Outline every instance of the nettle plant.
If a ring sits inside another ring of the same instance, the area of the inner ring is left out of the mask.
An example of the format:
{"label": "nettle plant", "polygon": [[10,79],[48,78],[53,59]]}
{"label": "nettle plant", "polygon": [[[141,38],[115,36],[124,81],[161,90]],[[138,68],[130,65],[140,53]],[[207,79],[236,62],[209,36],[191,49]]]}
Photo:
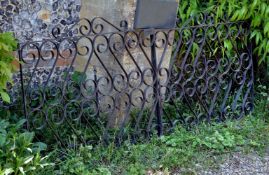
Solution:
{"label": "nettle plant", "polygon": [[0,33],[0,96],[2,99],[4,101],[9,103],[10,102],[10,98],[7,92],[7,83],[12,83],[12,74],[16,68],[17,67],[13,64],[12,64],[15,59],[16,59],[14,56],[13,51],[15,51],[17,47],[17,42],[12,33],[8,32],[6,33]]}
{"label": "nettle plant", "polygon": [[246,20],[250,21],[251,26],[251,33],[249,39],[253,40],[254,45],[254,54],[259,57],[258,63],[265,63],[269,64],[269,1],[267,0],[211,0],[207,1],[203,0],[181,0],[178,14],[180,18],[183,22],[188,20],[190,17],[202,12],[206,11],[210,13],[212,12],[215,13],[215,21],[220,23],[222,19],[227,18],[233,21],[237,21]]}

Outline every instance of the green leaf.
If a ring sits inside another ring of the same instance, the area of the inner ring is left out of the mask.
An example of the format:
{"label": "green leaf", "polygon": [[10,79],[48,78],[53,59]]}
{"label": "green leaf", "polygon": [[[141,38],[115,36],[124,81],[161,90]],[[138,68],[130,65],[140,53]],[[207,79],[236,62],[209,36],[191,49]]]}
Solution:
{"label": "green leaf", "polygon": [[251,9],[254,10],[258,3],[258,0],[254,0],[252,4],[251,5]]}
{"label": "green leaf", "polygon": [[27,132],[20,134],[20,135],[18,139],[23,142],[27,145],[31,143],[34,137],[34,133],[32,132]]}
{"label": "green leaf", "polygon": [[34,144],[33,147],[34,147],[38,150],[36,151],[43,151],[47,149],[47,145],[46,144],[41,142],[38,142]]}
{"label": "green leaf", "polygon": [[260,26],[262,21],[262,20],[261,16],[257,15],[257,17],[256,15],[252,21],[252,24],[250,24],[254,27]]}
{"label": "green leaf", "polygon": [[17,122],[15,127],[16,129],[20,129],[26,122],[28,120],[25,119],[23,119]]}
{"label": "green leaf", "polygon": [[256,30],[252,32],[250,38],[251,39],[255,37],[257,33],[257,31]]}
{"label": "green leaf", "polygon": [[25,175],[25,172],[23,167],[19,167],[19,171],[24,175]]}
{"label": "green leaf", "polygon": [[6,134],[1,133],[3,134],[1,134],[0,132],[0,148],[4,146],[6,142]]}
{"label": "green leaf", "polygon": [[258,45],[262,38],[262,36],[260,32],[257,32],[255,41],[256,41],[257,46]]}
{"label": "green leaf", "polygon": [[25,157],[24,164],[27,164],[31,162],[34,158],[34,156],[31,156],[26,158]]}
{"label": "green leaf", "polygon": [[231,21],[235,21],[237,18],[238,20],[238,18],[240,11],[236,11],[233,16],[232,15]]}
{"label": "green leaf", "polygon": [[2,91],[0,93],[1,97],[4,102],[10,103],[11,100],[9,96],[6,92]]}
{"label": "green leaf", "polygon": [[269,21],[268,21],[265,26],[264,28],[264,32],[265,36],[267,33],[269,37]]}
{"label": "green leaf", "polygon": [[4,171],[4,175],[8,175],[14,173],[14,170],[11,168],[6,169]]}
{"label": "green leaf", "polygon": [[224,46],[228,51],[232,50],[233,46],[230,40],[225,40],[224,42]]}

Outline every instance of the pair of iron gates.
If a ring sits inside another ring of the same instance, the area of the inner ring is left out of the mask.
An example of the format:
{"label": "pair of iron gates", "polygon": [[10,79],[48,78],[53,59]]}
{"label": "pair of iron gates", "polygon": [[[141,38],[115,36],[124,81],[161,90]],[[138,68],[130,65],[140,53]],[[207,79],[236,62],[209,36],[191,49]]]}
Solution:
{"label": "pair of iron gates", "polygon": [[30,41],[20,45],[19,57],[22,62],[20,71],[23,107],[29,130],[35,130],[39,139],[44,140],[48,136],[53,135],[58,142],[64,145],[72,144],[75,139],[78,143],[93,144],[102,141],[106,142],[115,141],[119,143],[125,140],[136,141],[147,138],[155,134],[162,135],[170,132],[180,123],[186,126],[191,126],[203,121],[208,122],[219,122],[233,118],[238,119],[249,113],[253,108],[253,74],[252,51],[248,42],[249,26],[247,22],[234,22],[224,21],[216,24],[213,19],[213,14],[202,14],[177,28],[144,30],[129,30],[126,22],[122,22],[119,28],[105,19],[98,17],[91,20],[83,19],[66,32],[62,33],[57,27],[52,32],[53,37],[39,41]]}

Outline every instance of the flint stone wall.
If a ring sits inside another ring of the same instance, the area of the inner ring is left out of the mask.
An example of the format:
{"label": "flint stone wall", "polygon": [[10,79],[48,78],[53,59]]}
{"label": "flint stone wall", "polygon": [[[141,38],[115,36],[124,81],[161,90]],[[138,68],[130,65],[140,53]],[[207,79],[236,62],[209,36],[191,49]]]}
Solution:
{"label": "flint stone wall", "polygon": [[76,21],[79,19],[79,15],[81,7],[81,3],[80,0],[0,0],[0,30],[5,32],[8,31],[13,31],[21,43],[27,40],[39,40],[39,39],[51,37],[51,31],[54,27],[58,26],[62,28],[62,29],[66,29]]}

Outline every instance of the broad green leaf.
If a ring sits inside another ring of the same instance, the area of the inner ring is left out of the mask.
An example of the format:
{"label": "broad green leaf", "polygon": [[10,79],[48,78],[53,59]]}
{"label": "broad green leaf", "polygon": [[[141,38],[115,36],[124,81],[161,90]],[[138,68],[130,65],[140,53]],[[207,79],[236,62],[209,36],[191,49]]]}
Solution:
{"label": "broad green leaf", "polygon": [[6,142],[6,134],[0,133],[0,148],[3,147]]}
{"label": "broad green leaf", "polygon": [[11,102],[11,100],[9,96],[6,92],[2,91],[1,90],[0,94],[3,101],[9,103]]}
{"label": "broad green leaf", "polygon": [[24,142],[26,144],[30,144],[32,141],[34,137],[34,133],[32,132],[26,132],[21,134],[20,133],[19,140],[20,140]]}
{"label": "broad green leaf", "polygon": [[4,175],[8,175],[14,173],[14,170],[11,168],[6,169],[4,171]]}
{"label": "broad green leaf", "polygon": [[42,151],[47,149],[47,145],[46,144],[41,142],[38,142],[34,144],[33,147],[36,147],[38,151]]}
{"label": "broad green leaf", "polygon": [[16,123],[16,127],[14,128],[19,129],[26,123],[27,120],[25,119],[24,119],[20,120],[20,121]]}
{"label": "broad green leaf", "polygon": [[24,161],[24,164],[27,164],[31,162],[34,158],[34,156],[29,156],[31,157],[27,157]]}
{"label": "broad green leaf", "polygon": [[19,171],[24,175],[25,175],[25,172],[23,167],[19,167]]}

